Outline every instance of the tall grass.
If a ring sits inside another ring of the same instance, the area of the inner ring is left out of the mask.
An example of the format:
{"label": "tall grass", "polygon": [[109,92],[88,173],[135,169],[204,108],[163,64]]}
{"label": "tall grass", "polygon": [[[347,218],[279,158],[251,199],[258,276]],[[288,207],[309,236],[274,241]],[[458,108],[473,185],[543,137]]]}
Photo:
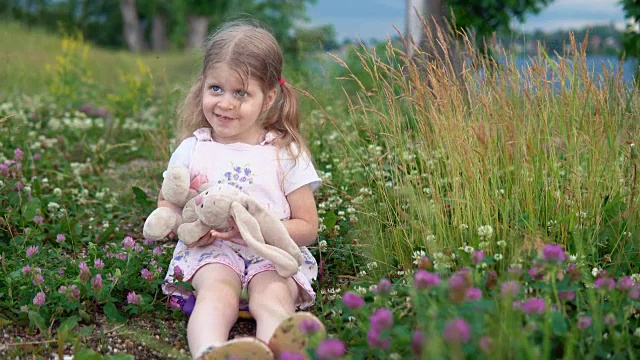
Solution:
{"label": "tall grass", "polygon": [[[372,245],[372,256],[383,262],[408,268],[416,251],[426,251],[440,269],[451,267],[456,263],[454,249],[482,249],[504,266],[520,262],[526,254],[549,243],[562,244],[571,254],[594,263],[604,259],[606,265],[628,271],[637,264],[638,214],[635,210],[636,160],[631,158],[632,144],[638,140],[638,91],[622,82],[621,74],[605,69],[598,79],[585,67],[585,52],[572,41],[565,55],[552,58],[541,51],[529,68],[519,69],[509,54],[504,54],[506,61],[499,64],[483,57],[463,38],[464,71],[457,77],[449,55],[426,54],[418,48],[411,58],[402,47],[390,41],[383,50],[361,47],[355,52],[359,62],[336,61],[345,69],[346,85],[359,87],[349,104],[350,121],[333,121],[348,147],[347,156],[355,158],[367,172],[371,195],[360,211],[368,215],[359,230],[359,239]],[[446,42],[435,41],[431,46],[445,46],[444,54],[452,53]]]}

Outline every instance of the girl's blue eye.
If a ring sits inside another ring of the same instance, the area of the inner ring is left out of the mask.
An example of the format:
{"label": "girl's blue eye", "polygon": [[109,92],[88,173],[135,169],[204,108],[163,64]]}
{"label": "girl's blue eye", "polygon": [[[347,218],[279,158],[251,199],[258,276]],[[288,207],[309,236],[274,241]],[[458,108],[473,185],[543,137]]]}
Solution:
{"label": "girl's blue eye", "polygon": [[236,96],[241,97],[246,97],[248,95],[246,91],[237,91],[236,94]]}
{"label": "girl's blue eye", "polygon": [[217,93],[221,92],[221,88],[219,86],[215,85],[214,85],[209,88],[215,93]]}

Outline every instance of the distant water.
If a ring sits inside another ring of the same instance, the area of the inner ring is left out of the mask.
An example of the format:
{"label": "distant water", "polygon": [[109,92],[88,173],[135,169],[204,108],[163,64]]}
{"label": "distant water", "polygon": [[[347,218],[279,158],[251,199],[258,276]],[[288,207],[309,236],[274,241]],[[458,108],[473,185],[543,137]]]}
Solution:
{"label": "distant water", "polygon": [[[621,63],[619,59],[613,56],[592,55],[590,56],[586,56],[585,61],[587,68],[594,79],[602,79],[603,70],[603,66],[610,74],[614,74],[620,71],[624,72],[622,78],[625,83],[633,84],[636,74],[636,70],[638,67],[638,60],[634,59],[628,60],[623,63]],[[524,69],[531,65],[532,61],[531,58],[519,57],[515,59],[517,65],[520,69]]]}

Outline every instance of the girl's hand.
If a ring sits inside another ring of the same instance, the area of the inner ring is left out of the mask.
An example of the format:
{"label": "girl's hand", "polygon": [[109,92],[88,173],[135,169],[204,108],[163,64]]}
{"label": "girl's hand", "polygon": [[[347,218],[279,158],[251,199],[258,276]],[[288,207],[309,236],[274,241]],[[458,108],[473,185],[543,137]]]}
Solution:
{"label": "girl's hand", "polygon": [[224,240],[236,243],[237,244],[246,246],[245,242],[242,238],[240,233],[233,219],[234,218],[230,218],[230,224],[232,227],[230,230],[226,231],[211,230],[203,236],[197,241],[187,246],[189,248],[201,246],[207,246],[211,244],[217,240]]}

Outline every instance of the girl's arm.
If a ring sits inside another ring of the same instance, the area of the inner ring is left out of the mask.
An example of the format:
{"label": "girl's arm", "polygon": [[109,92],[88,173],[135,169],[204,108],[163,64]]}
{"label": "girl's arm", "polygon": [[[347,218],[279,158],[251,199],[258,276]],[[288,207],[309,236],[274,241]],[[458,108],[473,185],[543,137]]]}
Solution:
{"label": "girl's arm", "polygon": [[288,195],[286,197],[291,209],[291,216],[290,220],[282,221],[292,239],[300,246],[307,246],[313,244],[317,238],[318,226],[318,217],[316,205],[312,189],[308,184],[295,190]]}

